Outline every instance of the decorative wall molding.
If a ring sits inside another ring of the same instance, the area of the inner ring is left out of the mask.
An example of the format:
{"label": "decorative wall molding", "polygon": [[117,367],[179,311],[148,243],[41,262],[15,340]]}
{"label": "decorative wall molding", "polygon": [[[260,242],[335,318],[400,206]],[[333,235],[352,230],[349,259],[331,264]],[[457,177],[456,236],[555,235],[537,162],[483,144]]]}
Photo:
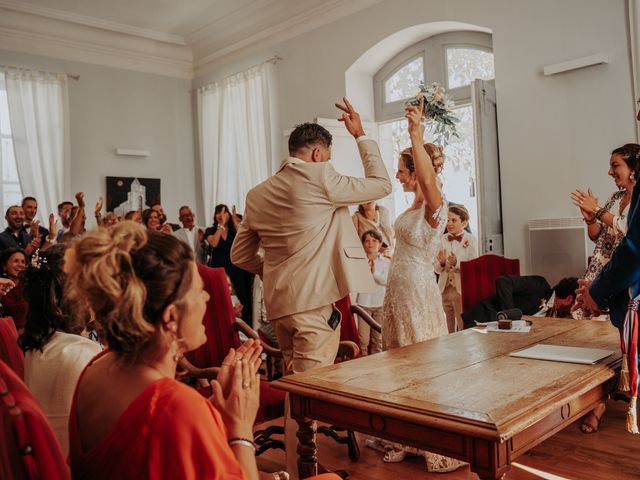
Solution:
{"label": "decorative wall molding", "polygon": [[210,72],[215,68],[215,64],[227,57],[242,50],[254,47],[261,49],[268,48],[274,45],[315,29],[378,3],[383,0],[334,0],[328,3],[324,3],[252,35],[246,36],[241,40],[219,48],[213,48],[211,53],[203,56],[195,55],[194,62],[194,72],[196,77]]}
{"label": "decorative wall molding", "polygon": [[2,49],[37,55],[106,66],[187,79],[193,78],[192,52],[188,47],[162,43],[144,38],[72,24],[66,22],[8,10],[0,9],[0,44]]}
{"label": "decorative wall molding", "polygon": [[0,0],[0,8],[3,8],[23,13],[54,19],[86,26],[139,37],[157,41],[179,45],[186,45],[185,39],[181,36],[138,27],[79,14],[14,0]]}
{"label": "decorative wall molding", "polygon": [[[256,0],[212,21],[205,26],[197,29],[186,37],[120,23],[16,0],[0,0],[0,49],[151,73],[181,78],[192,78],[209,72],[239,55],[273,46],[378,3],[383,0],[327,0],[282,21],[282,6],[278,0]],[[270,14],[277,6],[281,6],[279,15]],[[268,28],[260,28],[265,24],[270,24]]]}

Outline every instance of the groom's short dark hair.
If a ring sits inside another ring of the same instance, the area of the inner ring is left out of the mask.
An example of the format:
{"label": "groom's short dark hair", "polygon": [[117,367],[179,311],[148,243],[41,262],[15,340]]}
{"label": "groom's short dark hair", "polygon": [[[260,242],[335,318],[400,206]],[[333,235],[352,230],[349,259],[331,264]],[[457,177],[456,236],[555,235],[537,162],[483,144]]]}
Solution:
{"label": "groom's short dark hair", "polygon": [[332,136],[328,130],[321,126],[315,123],[305,123],[296,126],[289,137],[288,146],[290,154],[299,151],[305,147],[316,146],[320,144],[326,147],[330,147],[332,143]]}

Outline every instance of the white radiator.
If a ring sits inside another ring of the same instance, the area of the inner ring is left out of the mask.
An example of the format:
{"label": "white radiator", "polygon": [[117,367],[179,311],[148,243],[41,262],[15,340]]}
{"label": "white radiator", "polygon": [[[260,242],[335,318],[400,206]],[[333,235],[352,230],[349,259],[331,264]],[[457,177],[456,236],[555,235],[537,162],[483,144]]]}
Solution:
{"label": "white radiator", "polygon": [[580,277],[584,274],[592,247],[588,238],[586,227],[581,217],[572,217],[570,218],[538,219],[529,220],[528,224],[529,232],[529,263],[532,274],[540,275],[546,278],[550,285],[555,285],[561,278],[571,276]]}

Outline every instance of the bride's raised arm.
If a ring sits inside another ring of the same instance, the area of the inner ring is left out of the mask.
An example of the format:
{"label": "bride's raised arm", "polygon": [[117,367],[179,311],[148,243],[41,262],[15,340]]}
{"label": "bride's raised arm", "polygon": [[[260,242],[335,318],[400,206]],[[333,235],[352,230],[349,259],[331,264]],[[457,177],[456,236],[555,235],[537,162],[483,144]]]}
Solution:
{"label": "bride's raised arm", "polygon": [[426,209],[425,220],[434,228],[437,224],[437,220],[433,218],[434,213],[439,209],[442,203],[442,196],[437,183],[437,176],[430,156],[424,147],[424,128],[421,121],[423,104],[421,98],[420,108],[411,105],[407,106],[405,115],[408,120],[408,130],[411,142],[412,151],[418,185],[422,192],[426,203]]}

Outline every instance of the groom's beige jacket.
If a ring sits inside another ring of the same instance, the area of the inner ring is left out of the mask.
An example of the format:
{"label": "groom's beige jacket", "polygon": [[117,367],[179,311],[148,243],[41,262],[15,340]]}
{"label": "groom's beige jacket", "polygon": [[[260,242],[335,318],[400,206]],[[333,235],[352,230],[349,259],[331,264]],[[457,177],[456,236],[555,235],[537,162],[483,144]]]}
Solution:
{"label": "groom's beige jacket", "polygon": [[[276,174],[252,189],[247,195],[244,217],[231,250],[231,260],[236,266],[263,276],[265,306],[269,320],[307,311],[333,303],[351,292],[370,292],[375,288],[364,250],[355,230],[347,206],[384,198],[391,192],[391,183],[376,142],[363,137],[358,139],[358,148],[363,162],[366,178],[357,178],[338,174],[329,162],[309,163],[294,157],[285,158]],[[257,254],[261,243],[264,249],[264,258]]]}

